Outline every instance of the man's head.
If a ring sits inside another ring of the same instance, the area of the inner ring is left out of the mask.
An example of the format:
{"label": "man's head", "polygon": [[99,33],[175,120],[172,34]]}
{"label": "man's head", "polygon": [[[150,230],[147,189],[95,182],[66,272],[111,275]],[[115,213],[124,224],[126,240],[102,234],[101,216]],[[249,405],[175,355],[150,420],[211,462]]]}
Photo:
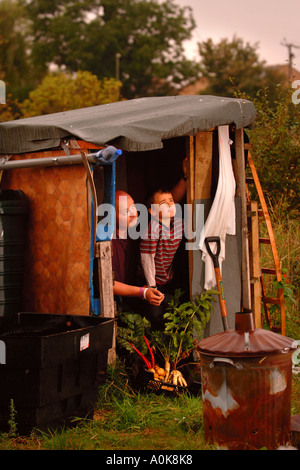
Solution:
{"label": "man's head", "polygon": [[123,191],[116,191],[115,196],[116,221],[117,229],[120,230],[126,230],[130,227],[135,226],[137,222],[137,218],[138,214],[132,198],[129,194]]}
{"label": "man's head", "polygon": [[170,220],[175,217],[176,212],[176,208],[173,197],[172,193],[168,190],[164,188],[161,188],[154,191],[152,195],[148,198],[147,202],[147,206],[150,213],[160,221],[164,223],[169,224]]}

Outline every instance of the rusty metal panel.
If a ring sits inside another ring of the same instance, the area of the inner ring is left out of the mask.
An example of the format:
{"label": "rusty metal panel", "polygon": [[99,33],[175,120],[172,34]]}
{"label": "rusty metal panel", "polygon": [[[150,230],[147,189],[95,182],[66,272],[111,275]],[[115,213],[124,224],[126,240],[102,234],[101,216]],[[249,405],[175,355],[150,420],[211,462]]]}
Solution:
{"label": "rusty metal panel", "polygon": [[8,171],[2,175],[1,189],[22,189],[29,201],[30,209],[27,246],[25,257],[24,311],[70,314],[89,314],[90,240],[90,235],[87,196],[86,174],[83,165],[73,165],[63,167],[24,169]]}
{"label": "rusty metal panel", "polygon": [[294,340],[266,330],[254,328],[253,314],[249,311],[236,313],[235,330],[227,330],[222,333],[214,335],[199,342],[198,349],[200,353],[202,384],[203,412],[205,433],[205,439],[220,448],[232,450],[254,450],[265,448],[272,450],[289,443],[290,434],[292,364],[292,354],[297,345]]}

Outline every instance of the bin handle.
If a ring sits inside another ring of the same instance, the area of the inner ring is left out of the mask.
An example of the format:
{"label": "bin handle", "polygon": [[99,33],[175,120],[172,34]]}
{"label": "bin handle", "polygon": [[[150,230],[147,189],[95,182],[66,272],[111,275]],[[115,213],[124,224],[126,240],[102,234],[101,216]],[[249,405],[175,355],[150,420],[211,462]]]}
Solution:
{"label": "bin handle", "polygon": [[217,357],[213,359],[213,360],[209,366],[211,368],[213,368],[217,362],[222,362],[233,366],[240,370],[244,368],[243,367],[240,363],[236,362],[236,364],[232,359],[221,357]]}

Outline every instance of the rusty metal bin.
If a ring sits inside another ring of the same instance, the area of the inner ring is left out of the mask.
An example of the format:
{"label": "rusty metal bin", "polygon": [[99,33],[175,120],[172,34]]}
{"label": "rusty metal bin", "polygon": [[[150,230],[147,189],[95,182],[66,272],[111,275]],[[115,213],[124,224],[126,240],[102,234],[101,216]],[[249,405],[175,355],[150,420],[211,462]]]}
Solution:
{"label": "rusty metal bin", "polygon": [[264,448],[272,450],[289,443],[290,435],[291,403],[292,363],[291,358],[293,351],[297,348],[297,344],[294,340],[266,330],[254,328],[253,316],[251,312],[236,314],[235,329],[225,331],[207,338],[199,342],[198,349],[200,353],[202,385],[203,411],[205,439],[220,449],[237,450],[256,450]]}

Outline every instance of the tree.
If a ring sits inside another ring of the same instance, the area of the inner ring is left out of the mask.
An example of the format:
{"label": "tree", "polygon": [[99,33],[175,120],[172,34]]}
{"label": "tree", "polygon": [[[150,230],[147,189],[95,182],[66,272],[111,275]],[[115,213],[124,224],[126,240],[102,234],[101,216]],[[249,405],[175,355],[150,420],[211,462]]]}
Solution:
{"label": "tree", "polygon": [[27,38],[28,32],[28,22],[22,6],[15,1],[1,0],[0,3],[0,74],[5,81],[8,92],[12,94],[15,98],[24,99],[28,91],[32,85],[33,79],[32,69],[29,57],[30,42]]}
{"label": "tree", "polygon": [[[300,143],[299,139],[300,131],[300,118],[297,106],[293,104],[291,99],[293,90],[285,86],[279,85],[277,88],[277,97],[271,102],[266,88],[260,90],[253,100],[257,113],[257,117],[254,129],[247,131],[253,148],[252,152],[255,163],[264,192],[274,207],[280,202],[284,202],[286,212],[297,217],[299,216],[300,204],[299,205],[300,155]],[[237,96],[250,99],[247,95],[238,92]]]}
{"label": "tree", "polygon": [[104,79],[100,82],[97,77],[88,72],[79,71],[77,74],[72,76],[65,73],[55,73],[47,75],[36,89],[30,93],[29,97],[21,106],[23,117],[28,117],[76,109],[118,101],[119,99],[119,89],[121,84],[113,79]]}
{"label": "tree", "polygon": [[201,93],[206,94],[210,94],[226,96],[234,96],[234,87],[232,83],[241,91],[247,93],[250,97],[254,97],[260,88],[268,86],[269,93],[274,92],[277,84],[285,78],[266,67],[265,61],[260,61],[257,52],[258,44],[244,43],[243,39],[234,36],[232,40],[222,39],[217,45],[210,39],[198,44],[199,49],[199,53],[201,57],[200,69],[204,77],[209,78],[209,87]]}
{"label": "tree", "polygon": [[31,0],[26,6],[32,25],[32,33],[34,38],[33,57],[36,66],[46,70],[51,62],[70,71],[87,70],[101,78],[116,76],[116,54],[119,54],[120,76],[123,85],[122,94],[127,98],[156,94],[174,93],[177,82],[195,76],[197,68],[184,57],[183,41],[191,37],[195,24],[190,7],[178,7],[172,0],[160,2],[153,0],[55,0],[49,2],[42,0]]}

